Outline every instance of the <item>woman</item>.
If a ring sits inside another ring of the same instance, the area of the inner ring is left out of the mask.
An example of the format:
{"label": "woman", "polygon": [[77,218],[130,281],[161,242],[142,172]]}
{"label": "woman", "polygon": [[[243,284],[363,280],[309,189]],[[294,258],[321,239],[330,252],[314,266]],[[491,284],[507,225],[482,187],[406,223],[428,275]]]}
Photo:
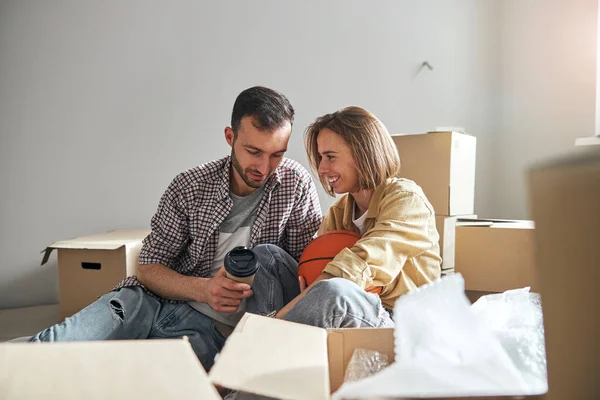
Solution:
{"label": "woman", "polygon": [[[305,131],[305,142],[310,165],[318,174],[325,191],[331,195],[343,195],[331,206],[319,230],[319,234],[332,230],[347,230],[359,232],[362,236],[352,248],[342,250],[324,269],[318,279],[307,288],[303,281],[299,282],[303,292],[277,313],[277,317],[327,328],[334,327],[388,326],[392,324],[390,315],[397,297],[440,277],[441,263],[434,210],[420,187],[412,181],[397,177],[400,170],[400,160],[394,143],[385,127],[373,114],[359,107],[348,107],[320,117]],[[372,286],[381,287],[380,295],[368,293],[364,289]]]}

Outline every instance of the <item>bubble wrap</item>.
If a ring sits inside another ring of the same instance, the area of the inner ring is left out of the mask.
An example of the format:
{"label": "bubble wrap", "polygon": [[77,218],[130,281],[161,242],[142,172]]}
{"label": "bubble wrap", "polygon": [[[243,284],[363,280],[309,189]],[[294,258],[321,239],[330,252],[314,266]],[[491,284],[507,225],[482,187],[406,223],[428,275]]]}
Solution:
{"label": "bubble wrap", "polygon": [[345,375],[344,382],[349,382],[361,380],[378,372],[389,365],[387,355],[376,351],[359,348],[355,350],[347,368]]}
{"label": "bubble wrap", "polygon": [[499,340],[517,367],[529,382],[538,382],[542,385],[547,382],[547,375],[543,320],[540,295],[529,292],[529,288],[508,291],[503,293],[484,296],[477,301],[471,308],[486,324],[493,332]]}

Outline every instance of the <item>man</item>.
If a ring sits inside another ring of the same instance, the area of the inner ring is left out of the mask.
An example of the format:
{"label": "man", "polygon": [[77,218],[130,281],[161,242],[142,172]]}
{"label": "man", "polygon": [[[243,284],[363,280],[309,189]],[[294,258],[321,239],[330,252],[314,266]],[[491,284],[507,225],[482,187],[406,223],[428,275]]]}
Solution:
{"label": "man", "polygon": [[[273,314],[299,293],[296,261],[317,230],[322,218],[315,186],[307,171],[294,161],[283,158],[291,133],[294,111],[287,98],[274,90],[262,87],[253,87],[242,92],[234,103],[230,127],[225,128],[225,139],[232,149],[230,156],[201,165],[178,175],[167,188],[151,221],[152,232],[144,240],[136,276],[128,277],[111,292],[75,315],[33,337],[30,341],[60,341],[188,337],[193,348],[206,370],[212,366],[215,356],[223,346],[226,332],[237,323],[246,309],[256,313]],[[228,279],[222,266],[225,253],[239,245],[253,247],[261,266],[252,286]],[[272,301],[274,291],[278,296],[277,305]]]}

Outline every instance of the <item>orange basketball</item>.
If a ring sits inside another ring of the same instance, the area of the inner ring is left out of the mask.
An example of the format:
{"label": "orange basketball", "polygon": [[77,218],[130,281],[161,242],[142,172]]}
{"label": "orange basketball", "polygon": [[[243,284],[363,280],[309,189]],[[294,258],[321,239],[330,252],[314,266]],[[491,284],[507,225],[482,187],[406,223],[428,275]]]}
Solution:
{"label": "orange basketball", "polygon": [[[301,255],[298,268],[298,275],[304,278],[308,286],[320,275],[327,264],[340,252],[345,248],[351,248],[361,237],[360,233],[344,230],[331,230],[317,237],[308,244]],[[366,290],[378,292],[375,288],[369,288]],[[376,288],[380,291],[382,288]]]}

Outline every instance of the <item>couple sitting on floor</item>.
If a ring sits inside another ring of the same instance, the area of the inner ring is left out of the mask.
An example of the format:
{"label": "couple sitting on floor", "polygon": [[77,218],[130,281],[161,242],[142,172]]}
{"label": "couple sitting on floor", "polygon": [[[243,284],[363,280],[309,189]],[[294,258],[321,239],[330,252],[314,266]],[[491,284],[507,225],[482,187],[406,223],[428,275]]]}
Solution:
{"label": "couple sitting on floor", "polygon": [[[188,337],[193,348],[206,370],[210,369],[226,338],[221,327],[234,327],[245,311],[327,328],[350,327],[379,327],[391,325],[390,311],[397,297],[440,277],[440,257],[434,210],[419,186],[409,180],[399,178],[400,160],[393,142],[386,128],[373,114],[359,107],[348,107],[320,117],[305,130],[305,145],[310,165],[317,172],[324,189],[330,195],[343,194],[331,207],[323,219],[315,186],[308,172],[295,161],[284,158],[292,128],[294,110],[285,95],[264,87],[253,87],[242,92],[235,101],[230,126],[225,128],[225,139],[232,149],[230,156],[200,165],[178,175],[167,188],[151,221],[151,232],[144,240],[136,276],[127,277],[116,288],[73,316],[35,335],[29,341],[62,341]],[[362,235],[353,247],[342,250],[309,286],[298,275],[298,258],[314,236],[332,230],[349,230]],[[252,248],[261,266],[251,286],[228,278],[223,267],[225,254],[237,245]],[[377,295],[364,290],[372,286],[379,287]]]}

